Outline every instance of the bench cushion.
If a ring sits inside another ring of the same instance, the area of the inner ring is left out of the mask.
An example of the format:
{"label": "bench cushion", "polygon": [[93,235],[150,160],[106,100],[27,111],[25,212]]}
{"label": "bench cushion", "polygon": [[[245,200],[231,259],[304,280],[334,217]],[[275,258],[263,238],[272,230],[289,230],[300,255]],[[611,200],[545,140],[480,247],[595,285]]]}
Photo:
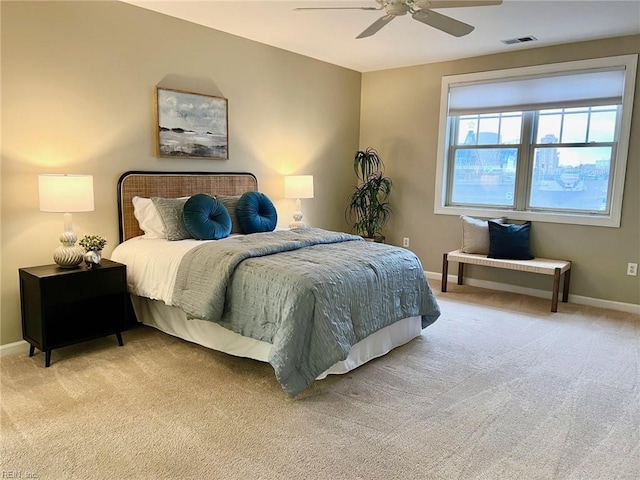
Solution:
{"label": "bench cushion", "polygon": [[555,275],[555,268],[560,268],[562,273],[568,271],[571,265],[571,261],[558,260],[536,257],[530,260],[494,259],[489,258],[485,255],[463,253],[458,249],[447,254],[447,260],[462,263],[472,264],[484,266],[523,271],[548,275]]}

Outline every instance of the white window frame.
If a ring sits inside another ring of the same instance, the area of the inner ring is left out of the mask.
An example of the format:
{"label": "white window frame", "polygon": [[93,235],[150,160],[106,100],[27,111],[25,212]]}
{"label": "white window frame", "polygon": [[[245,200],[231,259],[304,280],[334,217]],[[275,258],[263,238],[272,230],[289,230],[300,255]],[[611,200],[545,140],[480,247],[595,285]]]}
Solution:
{"label": "white window frame", "polygon": [[[509,219],[610,227],[620,227],[622,204],[632,117],[638,54],[618,56],[517,68],[449,76],[442,77],[435,187],[434,214],[465,215],[484,217],[507,216]],[[447,205],[448,165],[449,140],[448,136],[448,103],[450,86],[468,83],[478,83],[527,77],[550,75],[575,71],[616,67],[624,67],[625,71],[622,111],[617,147],[612,161],[613,175],[610,185],[610,206],[608,215],[587,213],[536,211],[520,210],[481,206],[477,207]]]}

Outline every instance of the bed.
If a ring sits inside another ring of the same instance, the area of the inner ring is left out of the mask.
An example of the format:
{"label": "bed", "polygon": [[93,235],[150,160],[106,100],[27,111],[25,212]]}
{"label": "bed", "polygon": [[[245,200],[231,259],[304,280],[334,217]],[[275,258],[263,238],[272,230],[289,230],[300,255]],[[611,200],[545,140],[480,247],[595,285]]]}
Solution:
{"label": "bed", "polygon": [[118,182],[118,203],[120,242],[112,254],[112,259],[127,265],[127,282],[138,321],[185,340],[226,353],[270,363],[284,391],[292,398],[317,380],[332,374],[343,374],[412,340],[439,317],[440,311],[417,257],[406,249],[364,241],[356,236],[314,228],[284,229],[248,235],[232,233],[229,237],[213,241],[189,239],[173,241],[148,235],[148,229],[142,230],[134,212],[134,200],[154,198],[177,199],[204,193],[217,198],[236,198],[246,192],[258,192],[257,178],[249,173],[157,172],[130,171],[122,175]]}

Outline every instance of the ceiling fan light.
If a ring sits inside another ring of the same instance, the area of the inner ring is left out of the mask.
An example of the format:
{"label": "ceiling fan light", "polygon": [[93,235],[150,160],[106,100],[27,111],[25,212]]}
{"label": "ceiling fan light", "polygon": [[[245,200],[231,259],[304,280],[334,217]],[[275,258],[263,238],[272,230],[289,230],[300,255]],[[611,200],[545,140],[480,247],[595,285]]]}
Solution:
{"label": "ceiling fan light", "polygon": [[387,14],[397,16],[404,15],[409,12],[409,7],[405,1],[399,0],[389,0],[385,5],[385,9]]}

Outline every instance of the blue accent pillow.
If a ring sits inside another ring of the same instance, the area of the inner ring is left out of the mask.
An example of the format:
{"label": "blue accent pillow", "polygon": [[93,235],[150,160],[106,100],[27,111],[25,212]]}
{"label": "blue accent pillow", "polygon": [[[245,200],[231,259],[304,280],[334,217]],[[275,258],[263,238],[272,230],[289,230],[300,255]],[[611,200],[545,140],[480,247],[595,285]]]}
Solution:
{"label": "blue accent pillow", "polygon": [[236,209],[236,213],[240,227],[243,233],[247,234],[273,231],[276,227],[277,223],[277,211],[270,199],[265,194],[258,192],[245,192],[238,201]]}
{"label": "blue accent pillow", "polygon": [[184,205],[183,212],[184,223],[187,229],[193,238],[200,240],[216,240],[227,237],[231,230],[231,219],[229,214],[224,205],[212,197],[206,194],[196,194],[188,199]]}
{"label": "blue accent pillow", "polygon": [[490,242],[488,258],[503,259],[528,260],[535,258],[530,249],[530,234],[531,222],[527,222],[523,224],[501,224],[490,220],[488,222]]}

